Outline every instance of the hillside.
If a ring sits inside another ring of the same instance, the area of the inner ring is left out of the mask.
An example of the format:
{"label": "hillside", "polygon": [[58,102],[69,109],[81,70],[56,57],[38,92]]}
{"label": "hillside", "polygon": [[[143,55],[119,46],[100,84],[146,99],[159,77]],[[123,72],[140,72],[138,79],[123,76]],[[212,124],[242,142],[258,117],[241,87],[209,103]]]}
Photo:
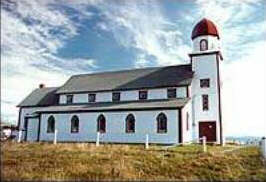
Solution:
{"label": "hillside", "polygon": [[146,179],[167,180],[171,179],[192,180],[262,180],[266,180],[266,171],[260,156],[258,148],[254,147],[244,148],[225,153],[222,151],[233,149],[235,146],[228,146],[223,148],[216,146],[208,146],[208,152],[203,154],[201,146],[195,145],[167,148],[159,146],[152,146],[149,150],[144,150],[143,145],[102,145],[96,148],[94,144],[60,144],[54,145],[45,143],[37,144],[31,144],[3,143],[1,148],[2,170],[2,179],[16,180],[21,179],[39,180],[44,179],[70,180],[77,179],[132,179]]}

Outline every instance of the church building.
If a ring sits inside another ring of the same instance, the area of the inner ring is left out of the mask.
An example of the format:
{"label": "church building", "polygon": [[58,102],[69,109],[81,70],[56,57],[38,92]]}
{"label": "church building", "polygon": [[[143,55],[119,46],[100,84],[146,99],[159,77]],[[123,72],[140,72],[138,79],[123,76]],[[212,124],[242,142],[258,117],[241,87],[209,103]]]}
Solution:
{"label": "church building", "polygon": [[170,66],[145,68],[87,74],[73,75],[60,87],[46,87],[42,83],[19,104],[19,113],[18,126],[22,134],[22,141],[53,141],[56,130],[58,142],[95,142],[99,132],[100,142],[117,143],[145,143],[146,135],[148,135],[150,143],[167,144],[183,144],[197,141],[205,135],[208,142],[223,144],[223,136],[221,103],[220,70],[219,66],[222,59],[219,43],[220,39],[218,31],[214,23],[204,18],[194,27],[191,37],[193,44],[193,50],[189,55],[190,59],[187,64]]}

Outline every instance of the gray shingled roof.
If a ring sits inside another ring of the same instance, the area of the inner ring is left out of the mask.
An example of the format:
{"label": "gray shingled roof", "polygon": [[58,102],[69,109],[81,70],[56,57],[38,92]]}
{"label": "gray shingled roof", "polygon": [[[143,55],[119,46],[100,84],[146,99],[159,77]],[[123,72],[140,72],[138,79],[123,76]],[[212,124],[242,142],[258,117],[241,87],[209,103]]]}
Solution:
{"label": "gray shingled roof", "polygon": [[142,109],[140,110],[151,109],[168,109],[172,108],[173,109],[182,108],[189,100],[189,98],[180,98],[176,99],[166,99],[162,100],[144,101],[129,101],[115,102],[96,103],[77,105],[69,105],[55,106],[51,106],[41,109],[37,110],[36,113],[47,113],[66,112],[75,112],[90,111],[94,112],[99,111],[106,111],[127,110],[135,110]]}
{"label": "gray shingled roof", "polygon": [[191,84],[193,73],[191,69],[191,64],[183,65],[161,67],[147,68],[139,69],[125,70],[112,72],[108,72],[89,74],[74,75],[61,87],[57,91],[57,93],[66,93],[89,92],[100,91],[123,90],[133,89],[152,88],[161,87],[176,86],[187,85]]}
{"label": "gray shingled roof", "polygon": [[58,98],[58,97],[55,93],[58,87],[46,87],[39,89],[41,88],[36,89],[29,94],[18,106],[19,107],[40,106],[46,106],[53,105],[57,104]]}

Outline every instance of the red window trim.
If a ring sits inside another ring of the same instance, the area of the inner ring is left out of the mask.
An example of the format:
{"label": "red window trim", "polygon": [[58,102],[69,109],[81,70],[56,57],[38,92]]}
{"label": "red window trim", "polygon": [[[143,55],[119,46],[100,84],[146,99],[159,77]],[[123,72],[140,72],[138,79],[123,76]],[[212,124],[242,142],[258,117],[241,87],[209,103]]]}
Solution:
{"label": "red window trim", "polygon": [[[204,51],[208,50],[208,41],[206,39],[202,39],[200,42],[200,51]],[[206,49],[203,49],[202,43],[205,42],[206,44]]]}
{"label": "red window trim", "polygon": [[[210,86],[210,79],[208,78],[203,78],[205,79],[200,79],[200,88],[209,88]],[[208,83],[206,86],[205,83]]]}
{"label": "red window trim", "polygon": [[[148,98],[148,90],[139,90],[139,100],[147,100]],[[142,98],[140,97],[141,93],[145,93],[144,92],[146,93],[146,98]]]}

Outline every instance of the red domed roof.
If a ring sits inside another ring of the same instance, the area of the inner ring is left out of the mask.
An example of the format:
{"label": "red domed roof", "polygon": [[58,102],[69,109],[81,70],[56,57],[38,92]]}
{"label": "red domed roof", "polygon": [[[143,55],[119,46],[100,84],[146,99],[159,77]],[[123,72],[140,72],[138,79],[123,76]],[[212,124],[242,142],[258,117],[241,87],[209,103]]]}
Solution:
{"label": "red domed roof", "polygon": [[192,37],[191,35],[192,40],[197,37],[203,35],[210,35],[217,36],[219,40],[219,35],[216,27],[214,23],[211,21],[205,18],[203,19],[198,23],[197,24],[194,28],[192,32]]}

